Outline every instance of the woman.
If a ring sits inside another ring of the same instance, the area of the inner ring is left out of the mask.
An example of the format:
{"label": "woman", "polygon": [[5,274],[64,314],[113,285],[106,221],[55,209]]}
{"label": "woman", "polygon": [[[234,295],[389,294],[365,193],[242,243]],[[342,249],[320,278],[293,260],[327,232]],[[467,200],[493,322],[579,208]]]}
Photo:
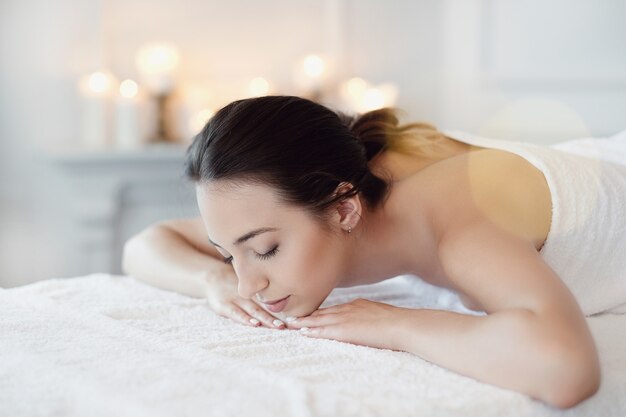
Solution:
{"label": "woman", "polygon": [[[478,380],[524,393],[557,407],[572,407],[597,392],[601,376],[596,346],[576,298],[539,252],[549,235],[552,217],[551,190],[541,170],[515,153],[456,140],[423,123],[400,126],[393,109],[380,109],[352,118],[305,99],[291,96],[270,96],[234,101],[217,112],[194,140],[187,153],[186,176],[195,182],[200,218],[160,222],[132,238],[125,246],[123,266],[125,273],[162,288],[208,299],[209,306],[217,313],[247,325],[304,330],[304,335],[414,353],[429,361]],[[402,308],[362,299],[323,309],[318,308],[334,288],[374,283],[403,274],[413,274],[430,283],[456,291],[467,308],[485,311],[485,316],[465,315],[449,311]]]}

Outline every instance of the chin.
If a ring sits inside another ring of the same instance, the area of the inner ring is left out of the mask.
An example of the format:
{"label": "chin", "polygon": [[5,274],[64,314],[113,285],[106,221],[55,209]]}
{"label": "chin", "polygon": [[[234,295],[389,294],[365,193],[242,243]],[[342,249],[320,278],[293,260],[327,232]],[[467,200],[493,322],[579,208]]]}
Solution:
{"label": "chin", "polygon": [[304,304],[304,303],[292,306],[288,305],[286,309],[280,312],[275,313],[269,312],[272,315],[280,319],[283,319],[287,317],[302,317],[307,316],[311,314],[318,309],[324,300],[313,304]]}

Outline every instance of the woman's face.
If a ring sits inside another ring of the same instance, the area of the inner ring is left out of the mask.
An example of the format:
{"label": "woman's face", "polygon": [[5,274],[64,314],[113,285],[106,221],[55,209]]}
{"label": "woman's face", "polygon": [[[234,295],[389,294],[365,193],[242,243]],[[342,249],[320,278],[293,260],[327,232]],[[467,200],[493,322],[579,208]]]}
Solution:
{"label": "woman's face", "polygon": [[[213,184],[196,186],[196,194],[200,211],[210,240],[224,257],[232,260],[232,265],[238,277],[238,292],[241,297],[254,300],[272,315],[280,318],[290,316],[298,317],[308,315],[317,309],[340,281],[344,265],[342,261],[344,250],[341,236],[333,235],[323,230],[317,222],[302,208],[281,204],[271,188],[263,185],[249,184],[235,186],[217,187]],[[278,300],[289,296],[287,304],[281,312],[273,312],[262,302]],[[259,229],[265,230],[237,244],[237,240]]]}

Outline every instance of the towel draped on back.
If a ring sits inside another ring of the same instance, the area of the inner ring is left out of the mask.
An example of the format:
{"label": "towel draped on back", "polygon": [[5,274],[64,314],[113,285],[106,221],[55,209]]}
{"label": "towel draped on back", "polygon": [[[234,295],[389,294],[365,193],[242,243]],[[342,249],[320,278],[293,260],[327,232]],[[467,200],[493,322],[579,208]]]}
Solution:
{"label": "towel draped on back", "polygon": [[588,316],[604,312],[626,313],[626,130],[608,138],[584,138],[565,141],[550,145],[541,145],[533,143],[487,138],[456,130],[444,130],[444,134],[456,140],[477,146],[508,151],[521,156],[542,172],[550,189],[552,201],[552,220],[547,239],[539,253],[545,261],[560,277],[576,298],[584,314]]}

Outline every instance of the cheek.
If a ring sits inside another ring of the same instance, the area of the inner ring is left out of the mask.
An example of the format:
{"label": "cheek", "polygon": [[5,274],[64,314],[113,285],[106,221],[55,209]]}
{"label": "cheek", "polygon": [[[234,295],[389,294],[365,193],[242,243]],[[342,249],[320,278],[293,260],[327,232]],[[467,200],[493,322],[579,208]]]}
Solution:
{"label": "cheek", "polygon": [[290,282],[294,284],[293,290],[301,293],[301,296],[308,296],[316,298],[325,297],[334,287],[337,280],[339,255],[337,249],[332,246],[332,241],[324,237],[316,236],[312,236],[302,242],[298,247],[298,254],[289,258],[289,267],[285,269],[291,271],[292,276]]}
{"label": "cheek", "polygon": [[280,267],[284,280],[282,280],[283,288],[287,292],[294,295],[293,301],[284,314],[301,317],[307,316],[317,310],[331,292],[336,286],[339,271],[340,251],[326,238],[314,234],[289,246],[294,250],[284,254],[284,263],[281,262]]}

